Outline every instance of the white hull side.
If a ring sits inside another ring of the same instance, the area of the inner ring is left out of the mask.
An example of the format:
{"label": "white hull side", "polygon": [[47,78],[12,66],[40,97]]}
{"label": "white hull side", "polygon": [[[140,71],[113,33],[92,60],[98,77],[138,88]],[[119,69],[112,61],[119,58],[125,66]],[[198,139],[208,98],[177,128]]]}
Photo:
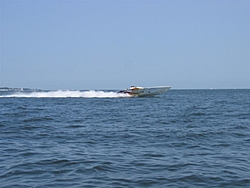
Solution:
{"label": "white hull side", "polygon": [[166,92],[172,87],[168,86],[158,86],[156,87],[145,87],[139,90],[135,91],[131,91],[131,93],[129,94],[134,95],[139,97],[148,96],[158,95]]}

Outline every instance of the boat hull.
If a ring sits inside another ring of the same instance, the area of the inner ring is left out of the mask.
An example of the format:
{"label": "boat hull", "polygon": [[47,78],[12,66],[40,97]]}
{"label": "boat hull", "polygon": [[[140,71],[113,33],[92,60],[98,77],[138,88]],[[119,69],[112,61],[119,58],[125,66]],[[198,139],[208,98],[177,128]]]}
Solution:
{"label": "boat hull", "polygon": [[118,93],[123,93],[128,94],[132,96],[140,97],[144,97],[158,95],[166,92],[172,87],[168,86],[158,86],[154,87],[143,87],[145,88],[140,87],[136,87],[121,91]]}

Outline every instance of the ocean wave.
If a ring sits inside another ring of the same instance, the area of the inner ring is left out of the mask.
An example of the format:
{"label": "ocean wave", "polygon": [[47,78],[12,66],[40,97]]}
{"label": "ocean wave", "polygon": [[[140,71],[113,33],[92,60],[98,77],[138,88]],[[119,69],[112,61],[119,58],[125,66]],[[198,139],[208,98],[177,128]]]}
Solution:
{"label": "ocean wave", "polygon": [[30,92],[17,92],[9,94],[4,95],[0,95],[1,98],[7,97],[12,98],[81,98],[79,97],[86,98],[114,98],[129,97],[129,95],[127,94],[123,94],[110,91],[97,91],[93,90],[85,91],[74,91],[66,90],[68,91],[59,90],[57,91],[48,91]]}

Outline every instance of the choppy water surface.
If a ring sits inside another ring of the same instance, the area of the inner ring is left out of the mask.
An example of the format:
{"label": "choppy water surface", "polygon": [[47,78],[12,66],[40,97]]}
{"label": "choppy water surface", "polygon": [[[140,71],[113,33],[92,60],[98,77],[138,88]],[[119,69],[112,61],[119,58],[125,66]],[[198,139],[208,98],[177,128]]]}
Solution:
{"label": "choppy water surface", "polygon": [[171,90],[167,93],[157,97],[143,98],[129,98],[122,96],[118,96],[113,92],[96,93],[92,96],[79,91],[78,95],[72,96],[70,92],[44,96],[44,93],[0,93],[0,187],[250,187],[250,90]]}

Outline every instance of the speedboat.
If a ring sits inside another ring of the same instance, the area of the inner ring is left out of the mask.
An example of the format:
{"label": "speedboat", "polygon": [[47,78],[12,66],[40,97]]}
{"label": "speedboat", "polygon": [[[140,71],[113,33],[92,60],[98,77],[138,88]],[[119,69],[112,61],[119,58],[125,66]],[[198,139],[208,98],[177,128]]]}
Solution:
{"label": "speedboat", "polygon": [[125,90],[122,90],[117,93],[127,94],[131,96],[141,97],[148,96],[152,96],[161,94],[166,92],[172,87],[168,86],[163,86],[147,87],[141,87],[131,86],[131,87]]}

